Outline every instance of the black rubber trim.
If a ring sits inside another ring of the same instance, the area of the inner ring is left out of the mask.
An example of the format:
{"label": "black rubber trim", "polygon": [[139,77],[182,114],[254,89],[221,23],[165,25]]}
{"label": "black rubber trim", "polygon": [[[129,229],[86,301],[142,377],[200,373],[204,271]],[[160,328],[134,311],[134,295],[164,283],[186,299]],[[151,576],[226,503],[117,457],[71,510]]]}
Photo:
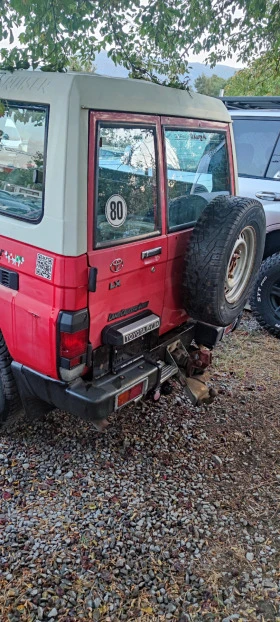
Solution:
{"label": "black rubber trim", "polygon": [[12,365],[12,370],[21,395],[25,399],[32,396],[37,397],[58,408],[89,421],[99,421],[107,417],[114,411],[116,395],[125,390],[129,386],[136,384],[146,379],[148,380],[147,392],[157,385],[158,371],[156,366],[145,361],[141,360],[129,366],[119,375],[108,374],[98,380],[87,382],[79,378],[71,383],[62,382],[43,375],[14,361]]}
{"label": "black rubber trim", "polygon": [[88,329],[89,325],[89,315],[87,309],[83,309],[81,310],[72,312],[68,311],[60,311],[58,318],[58,322],[59,332],[71,333],[75,333],[85,329]]}
{"label": "black rubber trim", "polygon": [[18,291],[19,287],[19,276],[17,272],[4,268],[0,268],[0,284],[8,288]]}
{"label": "black rubber trim", "polygon": [[88,290],[91,292],[96,292],[97,280],[97,273],[98,271],[96,267],[90,267],[89,271]]}

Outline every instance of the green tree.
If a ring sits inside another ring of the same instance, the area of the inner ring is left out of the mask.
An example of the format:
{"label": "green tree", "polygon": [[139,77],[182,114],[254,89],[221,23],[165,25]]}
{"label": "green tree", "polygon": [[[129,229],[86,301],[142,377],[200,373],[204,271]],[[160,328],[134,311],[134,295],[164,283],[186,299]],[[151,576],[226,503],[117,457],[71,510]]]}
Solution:
{"label": "green tree", "polygon": [[224,88],[227,82],[228,81],[224,79],[215,74],[209,77],[208,77],[203,73],[195,80],[194,84],[196,91],[202,94],[211,96],[215,97],[219,96],[220,90]]}
{"label": "green tree", "polygon": [[225,95],[234,96],[275,96],[280,95],[280,75],[278,63],[268,55],[264,55],[251,63],[249,67],[235,73],[233,77],[228,80],[225,89]]}
{"label": "green tree", "polygon": [[79,57],[78,56],[74,56],[70,58],[66,67],[67,70],[73,72],[80,72],[95,73],[96,69],[96,67],[90,60],[82,62],[81,62]]}
{"label": "green tree", "polygon": [[[41,66],[44,70],[64,71],[70,58],[78,54],[83,64],[94,59],[97,52],[105,49],[115,63],[120,63],[128,69],[133,77],[140,77],[159,81],[159,75],[167,76],[168,83],[178,85],[188,70],[188,60],[190,53],[205,52],[209,63],[213,66],[218,61],[237,53],[244,61],[264,50],[278,61],[280,44],[280,0],[202,0],[142,0],[0,0],[0,41],[10,42],[12,49],[0,48],[2,67],[9,69]],[[13,28],[22,26],[23,30],[16,45],[13,41]]]}

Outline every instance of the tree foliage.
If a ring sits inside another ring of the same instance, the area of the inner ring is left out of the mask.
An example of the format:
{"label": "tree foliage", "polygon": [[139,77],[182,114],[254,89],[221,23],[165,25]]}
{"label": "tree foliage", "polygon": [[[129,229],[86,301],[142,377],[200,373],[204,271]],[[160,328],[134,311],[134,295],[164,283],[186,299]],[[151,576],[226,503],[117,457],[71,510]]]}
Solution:
{"label": "tree foliage", "polygon": [[96,69],[96,66],[90,60],[82,62],[81,63],[80,59],[77,55],[70,58],[66,67],[67,71],[76,72],[80,72],[95,73]]}
{"label": "tree foliage", "polygon": [[196,91],[202,94],[211,96],[216,97],[220,95],[220,90],[224,88],[227,82],[227,80],[215,74],[209,77],[208,77],[203,73],[195,80],[194,84]]}
{"label": "tree foliage", "polygon": [[228,80],[225,89],[225,94],[231,96],[275,96],[280,95],[280,76],[278,64],[274,59],[269,56],[264,55],[251,63],[251,65],[247,68],[237,72],[233,77]]}
{"label": "tree foliage", "polygon": [[[12,44],[12,49],[2,48],[0,52],[3,67],[8,69],[33,67],[47,70],[64,71],[68,64],[68,59],[78,54],[83,64],[93,60],[96,53],[104,48],[115,63],[120,63],[128,69],[133,77],[139,77],[160,81],[159,75],[167,76],[168,83],[178,83],[187,72],[189,54],[205,51],[210,64],[214,65],[217,61],[236,53],[247,62],[249,57],[263,50],[268,51],[272,58],[278,59],[280,36],[280,0],[0,0],[0,39]],[[23,28],[17,44],[13,40],[13,27]]]}

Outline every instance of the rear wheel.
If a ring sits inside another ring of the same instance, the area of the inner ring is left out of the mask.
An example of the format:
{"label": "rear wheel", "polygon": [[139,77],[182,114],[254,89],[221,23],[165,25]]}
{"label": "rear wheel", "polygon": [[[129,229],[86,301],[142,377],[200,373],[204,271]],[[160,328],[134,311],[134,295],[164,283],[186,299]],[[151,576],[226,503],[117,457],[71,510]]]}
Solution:
{"label": "rear wheel", "polygon": [[276,253],[266,259],[262,264],[255,283],[251,298],[251,308],[253,313],[260,325],[273,335],[280,339],[280,253]]}
{"label": "rear wheel", "polygon": [[11,368],[11,364],[12,360],[1,332],[0,333],[0,425],[10,418],[12,418],[22,410],[22,404],[20,398]]}

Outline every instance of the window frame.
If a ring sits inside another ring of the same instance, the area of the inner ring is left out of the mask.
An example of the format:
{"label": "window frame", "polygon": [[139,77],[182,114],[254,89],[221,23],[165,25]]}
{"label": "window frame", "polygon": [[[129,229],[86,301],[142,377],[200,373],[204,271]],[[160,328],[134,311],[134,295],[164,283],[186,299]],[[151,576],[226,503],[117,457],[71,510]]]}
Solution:
{"label": "window frame", "polygon": [[164,158],[164,176],[166,187],[166,207],[167,233],[174,233],[178,231],[187,230],[193,228],[197,221],[191,221],[187,224],[183,224],[170,226],[169,221],[168,183],[166,150],[165,131],[194,131],[224,134],[226,144],[228,160],[228,167],[230,182],[229,194],[234,194],[234,169],[232,153],[232,145],[229,130],[229,125],[225,123],[202,121],[195,122],[185,119],[178,119],[167,117],[162,117],[162,134]]}
{"label": "window frame", "polygon": [[48,134],[49,127],[50,105],[45,103],[27,102],[0,98],[10,106],[8,107],[31,109],[29,110],[45,111],[46,115],[45,117],[44,140],[44,147],[43,151],[44,161],[43,169],[42,200],[42,207],[39,218],[35,220],[31,220],[25,217],[20,216],[0,211],[0,216],[2,216],[25,222],[31,225],[35,225],[39,224],[42,220],[44,216],[45,200],[45,190],[46,172],[47,156]]}
{"label": "window frame", "polygon": [[[161,181],[162,161],[162,153],[160,133],[160,121],[158,116],[126,113],[100,112],[90,110],[89,119],[89,140],[88,163],[88,249],[95,250],[116,247],[120,248],[124,245],[143,240],[156,238],[161,235],[164,227],[163,216],[162,185]],[[99,152],[100,124],[110,127],[121,127],[147,129],[152,129],[154,133],[155,144],[156,174],[157,209],[158,215],[158,229],[152,232],[117,240],[107,240],[101,243],[96,241],[97,215],[99,170],[99,161],[98,156]]]}
{"label": "window frame", "polygon": [[[264,175],[260,176],[258,175],[253,175],[241,173],[238,170],[238,176],[243,178],[254,179],[266,180],[279,181],[273,177],[268,177],[267,172],[269,169],[274,152],[278,142],[280,139],[280,128],[275,141],[265,170]],[[232,115],[233,127],[234,128],[234,122],[239,120],[246,121],[260,121],[265,122],[266,120],[273,121],[278,121],[280,126],[280,117],[274,116],[248,116],[244,115],[236,116]],[[237,143],[236,139],[234,143]]]}
{"label": "window frame", "polygon": [[[278,138],[274,146],[274,148],[268,165],[266,171],[265,177],[264,179],[276,181],[279,181],[280,178],[272,177],[268,176],[267,173],[273,162],[272,161],[275,156],[278,156],[276,157],[280,158],[280,131],[278,137]],[[279,155],[276,153],[275,152],[278,146],[279,146]],[[280,162],[279,160],[279,164],[280,166]]]}

